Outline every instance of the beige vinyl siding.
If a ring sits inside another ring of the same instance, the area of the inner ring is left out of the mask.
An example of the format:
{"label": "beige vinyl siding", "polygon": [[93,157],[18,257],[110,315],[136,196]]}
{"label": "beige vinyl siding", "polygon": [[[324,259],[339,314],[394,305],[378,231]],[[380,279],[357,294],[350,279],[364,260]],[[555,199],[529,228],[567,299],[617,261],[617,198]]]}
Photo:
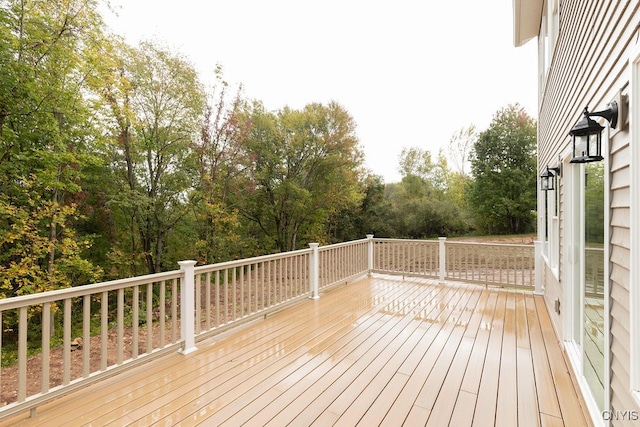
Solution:
{"label": "beige vinyl siding", "polygon": [[[557,159],[558,154],[566,154],[569,148],[570,139],[568,133],[578,120],[585,106],[591,110],[604,109],[619,87],[619,80],[626,67],[627,48],[634,33],[633,24],[629,21],[633,19],[633,11],[636,6],[631,7],[629,2],[621,4],[603,1],[592,2],[572,1],[562,1],[560,7],[560,30],[558,42],[543,92],[539,115],[541,124],[539,136],[540,152],[539,164],[541,168]],[[621,33],[615,36],[610,32]],[[595,86],[588,85],[597,82]]]}
{"label": "beige vinyl siding", "polygon": [[[626,88],[630,79],[629,56],[638,41],[638,28],[640,24],[640,4],[636,1],[595,1],[561,0],[559,36],[545,84],[541,91],[539,115],[539,168],[556,163],[559,156],[563,158],[570,152],[569,131],[580,118],[584,107],[588,106],[590,111],[603,110],[619,91]],[[630,155],[628,125],[623,124],[611,134],[609,153],[609,255],[610,311],[610,370],[611,378],[610,401],[612,410],[640,410],[630,391],[629,329],[630,209],[630,182],[640,182],[640,177],[631,178],[629,165]],[[559,283],[545,270],[546,299],[557,331],[561,331],[561,318],[552,311],[554,298],[561,297],[563,283]],[[560,204],[561,239],[569,224],[565,224],[565,205]],[[560,269],[564,268],[565,241],[561,240]],[[631,425],[623,421],[613,420],[611,426]]]}
{"label": "beige vinyl siding", "polygon": [[[565,304],[562,301],[562,290],[560,282],[555,277],[551,269],[545,263],[543,270],[544,297],[547,308],[555,330],[558,337],[563,337],[563,331],[561,319],[561,314]],[[561,309],[560,314],[555,312],[554,308],[555,300],[557,299],[561,301]]]}
{"label": "beige vinyl siding", "polygon": [[[629,135],[626,131],[617,133],[611,140],[610,185],[611,196],[610,271],[610,279],[611,287],[610,296],[611,350],[610,354],[611,366],[611,409],[620,411],[633,409],[638,410],[636,403],[630,393],[630,358],[629,354],[630,342],[629,290],[630,274],[630,186],[631,180],[629,162],[630,158]],[[623,420],[614,420],[611,425],[624,425]]]}

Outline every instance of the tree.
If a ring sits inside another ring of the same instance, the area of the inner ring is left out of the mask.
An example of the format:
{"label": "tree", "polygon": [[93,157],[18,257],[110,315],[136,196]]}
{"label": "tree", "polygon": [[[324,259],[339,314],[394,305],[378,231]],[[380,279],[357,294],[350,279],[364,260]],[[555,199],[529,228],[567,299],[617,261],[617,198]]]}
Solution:
{"label": "tree", "polygon": [[467,176],[467,168],[469,163],[469,159],[474,145],[478,137],[478,133],[475,126],[472,124],[465,128],[462,128],[453,134],[447,147],[448,158],[450,159],[456,169],[455,171],[463,176]]}
{"label": "tree", "polygon": [[124,265],[130,264],[129,274],[137,274],[137,260],[142,259],[148,274],[162,271],[168,235],[185,216],[188,210],[187,195],[193,185],[194,167],[190,144],[197,133],[204,104],[204,92],[193,66],[183,58],[152,42],[143,42],[137,49],[123,45],[111,59],[112,65],[106,69],[105,84],[100,94],[106,106],[105,117],[110,119],[110,138],[106,151],[116,185],[108,198],[119,219],[125,222],[127,232],[120,238],[129,245],[118,245],[111,254]]}
{"label": "tree", "polygon": [[404,179],[414,177],[424,181],[435,190],[444,191],[448,185],[448,176],[449,172],[446,159],[440,151],[437,163],[433,163],[431,152],[417,147],[410,148],[403,148],[399,161],[399,171]]}
{"label": "tree", "polygon": [[241,113],[245,102],[242,98],[242,86],[238,87],[236,94],[231,100],[227,99],[228,84],[222,79],[222,70],[219,65],[215,71],[217,82],[209,95],[202,122],[200,135],[192,144],[196,162],[197,180],[191,197],[192,207],[194,211],[194,223],[198,238],[193,244],[196,248],[195,259],[207,264],[242,257],[242,248],[248,245],[249,235],[241,236],[242,227],[236,202],[237,194],[246,188],[242,165],[247,165],[245,142],[249,134],[250,122]]}
{"label": "tree", "polygon": [[376,186],[367,188],[367,211],[362,213],[365,218],[361,221],[365,224],[370,224],[368,232],[387,237],[406,238],[428,238],[445,235],[459,234],[467,230],[462,211],[450,195],[454,175],[449,171],[446,159],[440,151],[437,162],[433,161],[430,151],[417,147],[403,148],[399,161],[399,168],[403,179],[398,183],[388,184],[379,191]]}
{"label": "tree", "polygon": [[358,206],[350,206],[336,212],[328,223],[330,226],[329,235],[331,243],[336,243],[359,239],[368,234],[373,234],[379,237],[390,237],[393,233],[389,221],[390,202],[385,196],[385,185],[381,176],[370,173],[366,173],[360,180],[361,192],[364,196]]}
{"label": "tree", "polygon": [[535,226],[536,190],[536,161],[535,157],[536,137],[536,122],[517,104],[508,106],[496,112],[488,129],[480,133],[471,157],[471,168],[474,181],[470,187],[470,201],[479,229],[484,232],[501,234],[510,233],[514,234],[532,231]]}
{"label": "tree", "polygon": [[362,157],[355,132],[355,123],[346,110],[333,101],[327,105],[310,104],[301,110],[285,108],[275,113],[266,112],[260,103],[254,104],[250,112],[252,127],[247,141],[249,185],[242,204],[242,214],[257,224],[280,251],[295,250],[301,237],[307,242],[312,240],[322,242],[328,238],[327,224],[332,215],[344,208],[356,207],[362,197],[358,183]]}
{"label": "tree", "polygon": [[80,236],[75,229],[82,220],[83,191],[82,184],[86,168],[98,161],[93,154],[95,141],[99,136],[93,122],[89,106],[84,96],[88,89],[86,83],[100,54],[99,45],[105,38],[102,20],[96,10],[96,1],[47,2],[43,1],[4,1],[0,13],[0,185],[0,286],[5,297],[88,283],[99,279],[102,271],[86,259],[86,251],[91,244],[90,236]]}

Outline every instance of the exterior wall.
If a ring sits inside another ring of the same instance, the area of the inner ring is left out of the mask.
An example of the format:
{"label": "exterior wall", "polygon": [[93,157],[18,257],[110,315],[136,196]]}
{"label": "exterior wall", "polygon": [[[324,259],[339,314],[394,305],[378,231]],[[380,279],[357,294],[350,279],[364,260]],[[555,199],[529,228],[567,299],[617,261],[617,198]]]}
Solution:
{"label": "exterior wall", "polygon": [[[548,70],[541,69],[538,143],[539,175],[547,165],[555,165],[560,160],[565,161],[570,153],[569,131],[578,121],[585,106],[591,111],[602,110],[621,93],[626,93],[631,75],[629,61],[631,53],[638,50],[640,11],[638,1],[595,1],[561,0],[559,4],[559,31]],[[629,318],[630,256],[630,182],[640,183],[640,176],[631,177],[630,168],[630,139],[628,123],[622,122],[611,132],[608,147],[609,155],[605,162],[608,172],[609,227],[608,232],[609,278],[610,370],[609,409],[613,411],[631,410],[640,412],[640,407],[630,392],[630,322]],[[560,182],[561,199],[560,212],[560,281],[545,268],[544,280],[546,301],[559,338],[563,336],[562,316],[554,312],[554,299],[563,297],[563,287],[572,284],[562,283],[565,255],[569,250],[563,237],[569,226],[565,217],[566,207],[565,192]],[[631,421],[612,420],[611,425],[634,425]],[[561,307],[569,307],[570,301],[562,301]],[[538,43],[546,43],[541,36]]]}
{"label": "exterior wall", "polygon": [[[543,270],[544,297],[548,311],[553,323],[554,328],[558,337],[562,337],[564,332],[561,317],[562,310],[564,309],[564,303],[562,300],[562,286],[561,282],[557,280],[553,272],[545,262]],[[555,312],[555,301],[560,299],[561,303],[560,312]]]}
{"label": "exterior wall", "polygon": [[630,393],[630,358],[629,354],[630,344],[629,288],[630,284],[630,176],[630,149],[628,132],[620,132],[611,140],[610,187],[611,196],[610,235],[610,332],[611,347],[610,352],[611,386],[611,394],[610,401],[612,410],[640,409]]}

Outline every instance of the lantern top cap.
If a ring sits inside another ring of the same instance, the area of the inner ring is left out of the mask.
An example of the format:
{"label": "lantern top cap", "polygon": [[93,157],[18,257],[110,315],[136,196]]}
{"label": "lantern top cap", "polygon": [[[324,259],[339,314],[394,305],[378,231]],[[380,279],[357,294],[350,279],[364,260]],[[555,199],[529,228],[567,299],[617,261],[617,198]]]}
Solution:
{"label": "lantern top cap", "polygon": [[546,169],[540,176],[542,178],[548,178],[556,176],[550,171],[548,165]]}
{"label": "lantern top cap", "polygon": [[611,128],[616,128],[618,116],[618,106],[616,101],[612,101],[606,110],[594,112],[589,112],[587,107],[584,108],[582,119],[574,126],[570,133],[572,135],[578,136],[593,132],[599,132],[605,128],[590,117],[601,117],[606,119],[610,124]]}
{"label": "lantern top cap", "polygon": [[604,127],[594,120],[589,117],[594,113],[589,113],[587,107],[584,110],[583,116],[579,122],[571,129],[570,134],[573,136],[581,136],[590,133],[598,132],[603,131]]}

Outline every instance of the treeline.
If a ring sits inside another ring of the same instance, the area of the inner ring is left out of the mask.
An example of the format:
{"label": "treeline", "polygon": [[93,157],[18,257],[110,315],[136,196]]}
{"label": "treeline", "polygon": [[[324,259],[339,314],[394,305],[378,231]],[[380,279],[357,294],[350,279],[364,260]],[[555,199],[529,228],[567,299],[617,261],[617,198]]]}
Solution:
{"label": "treeline", "polygon": [[[534,225],[535,193],[535,122],[517,105],[498,111],[489,130],[477,134],[473,128],[462,131],[450,141],[450,152],[433,159],[429,151],[407,147],[399,160],[402,182],[387,184],[366,168],[354,120],[342,105],[311,103],[299,110],[288,108],[268,112],[260,101],[246,98],[242,87],[233,88],[224,82],[221,68],[215,69],[216,85],[206,88],[189,60],[158,43],[147,42],[131,47],[106,29],[94,0],[72,0],[64,2],[1,0],[0,17],[0,296],[9,297],[117,278],[175,269],[177,260],[188,259],[209,263],[305,247],[310,242],[329,243],[362,237],[369,232],[378,236],[419,238],[480,232],[502,233],[530,231]],[[455,172],[448,164],[447,158],[458,166]]]}

